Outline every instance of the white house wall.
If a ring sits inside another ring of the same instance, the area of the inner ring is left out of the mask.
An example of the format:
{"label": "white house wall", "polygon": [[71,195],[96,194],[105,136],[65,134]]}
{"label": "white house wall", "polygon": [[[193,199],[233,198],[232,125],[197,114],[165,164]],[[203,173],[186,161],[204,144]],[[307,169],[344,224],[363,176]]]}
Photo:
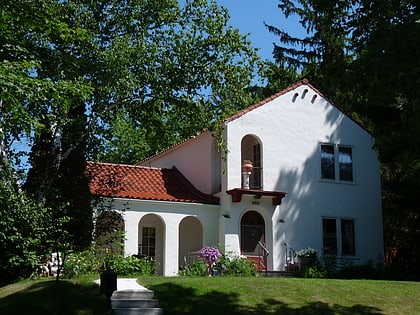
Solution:
{"label": "white house wall", "polygon": [[219,223],[219,206],[198,204],[150,201],[127,199],[115,199],[112,203],[112,209],[119,210],[123,210],[123,216],[125,224],[126,238],[124,250],[126,256],[138,254],[138,239],[139,231],[138,226],[142,218],[151,213],[161,219],[164,227],[163,235],[164,239],[163,246],[163,252],[156,254],[157,260],[161,259],[159,255],[162,255],[162,262],[161,271],[164,276],[174,276],[178,274],[179,270],[179,226],[181,221],[188,216],[196,217],[201,223],[203,228],[203,240],[204,244],[208,244],[217,245],[219,241],[218,229],[213,227],[217,227]]}
{"label": "white house wall", "polygon": [[143,166],[150,166],[162,168],[171,168],[175,165],[181,173],[199,190],[210,195],[221,190],[215,182],[220,182],[220,158],[215,158],[217,153],[215,140],[212,136],[211,132],[207,131],[156,156],[148,160],[141,164]]}
{"label": "white house wall", "polygon": [[[226,181],[226,190],[241,187],[241,139],[247,135],[255,135],[261,142],[263,177],[263,190],[283,191],[288,193],[281,205],[277,207],[272,216],[273,226],[273,268],[280,271],[284,265],[284,241],[297,250],[309,246],[319,250],[322,246],[322,217],[343,218],[355,219],[357,261],[362,262],[383,255],[382,224],[380,190],[379,165],[376,153],[372,150],[373,140],[367,132],[306,85],[303,85],[227,123],[226,132],[228,147],[227,165],[228,173]],[[321,180],[319,143],[331,143],[351,146],[353,150],[353,169],[354,181],[350,183],[340,183]],[[245,202],[230,205],[233,214],[249,207]],[[229,208],[229,198],[221,198],[222,208]],[[280,218],[285,223],[279,223]],[[292,101],[297,92],[298,96]]]}
{"label": "white house wall", "polygon": [[[206,193],[214,193],[219,191],[220,205],[197,205],[168,202],[129,201],[130,210],[125,213],[127,236],[125,248],[127,254],[137,254],[138,223],[144,215],[152,213],[160,217],[165,225],[165,257],[163,275],[175,275],[178,271],[178,224],[187,216],[196,216],[202,224],[204,245],[226,244],[226,250],[240,252],[240,221],[244,212],[254,210],[261,214],[265,222],[266,245],[270,251],[267,268],[274,270],[283,270],[285,263],[285,242],[297,250],[308,247],[322,250],[322,218],[351,219],[355,221],[356,251],[355,263],[362,263],[383,255],[382,219],[379,163],[373,147],[373,140],[367,132],[326,100],[308,85],[301,85],[296,88],[226,123],[224,134],[228,151],[226,159],[222,161],[221,156],[216,154],[215,141],[210,132],[205,132],[145,161],[142,166],[169,168],[175,165],[196,188]],[[225,191],[241,187],[241,140],[247,135],[254,135],[260,142],[263,173],[263,190],[288,192],[281,205],[273,206],[271,197],[265,196],[257,200],[251,195],[242,195],[242,202],[234,203]],[[321,180],[320,161],[320,142],[352,146],[354,180],[350,183]],[[221,189],[214,188],[220,183]]]}

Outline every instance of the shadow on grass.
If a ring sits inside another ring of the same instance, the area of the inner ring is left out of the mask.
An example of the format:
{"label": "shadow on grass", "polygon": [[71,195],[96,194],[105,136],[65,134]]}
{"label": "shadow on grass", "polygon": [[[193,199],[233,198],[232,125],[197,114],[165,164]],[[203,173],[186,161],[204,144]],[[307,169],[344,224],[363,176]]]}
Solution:
{"label": "shadow on grass", "polygon": [[[102,315],[106,314],[107,310],[106,300],[96,284],[78,284],[68,281],[60,280],[57,288],[54,280],[49,281],[35,281],[16,292],[7,294],[0,299],[0,314],[29,315],[27,314],[36,315],[56,314],[65,315]],[[54,312],[54,301],[57,301],[57,312]],[[3,287],[2,290],[7,290],[7,287]]]}
{"label": "shadow on grass", "polygon": [[198,314],[203,315],[207,314],[216,315],[234,315],[238,314],[251,315],[266,315],[270,314],[293,315],[352,315],[378,315],[383,314],[379,309],[368,306],[356,305],[349,307],[337,304],[333,305],[329,305],[321,302],[312,302],[298,308],[293,308],[284,303],[279,300],[271,299],[263,300],[259,304],[249,307],[241,306],[238,295],[234,293],[227,294],[224,292],[212,291],[199,295],[194,288],[188,288],[170,283],[165,283],[150,287],[155,293],[160,305],[164,308],[164,315]]}

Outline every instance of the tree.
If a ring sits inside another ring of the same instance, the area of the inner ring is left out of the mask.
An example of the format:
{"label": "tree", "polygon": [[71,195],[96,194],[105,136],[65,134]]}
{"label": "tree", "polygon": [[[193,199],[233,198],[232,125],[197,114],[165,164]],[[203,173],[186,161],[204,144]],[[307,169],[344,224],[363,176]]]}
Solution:
{"label": "tree", "polygon": [[[228,12],[213,2],[202,0],[187,1],[182,9],[176,0],[154,1],[150,0],[66,1],[49,0],[45,1],[30,0],[24,2],[4,0],[1,7],[0,39],[4,44],[1,50],[0,78],[2,107],[0,122],[2,155],[16,166],[20,156],[13,144],[22,139],[29,143],[31,165],[24,188],[42,209],[49,209],[45,220],[50,222],[47,239],[55,242],[49,243],[56,251],[61,243],[77,248],[82,247],[90,241],[91,215],[86,181],[83,176],[86,158],[98,158],[104,160],[122,162],[134,162],[206,127],[211,125],[219,118],[250,104],[249,92],[245,89],[250,85],[256,66],[257,56],[247,40],[239,31],[227,26]],[[27,149],[19,153],[27,154]]]}
{"label": "tree", "polygon": [[345,97],[341,97],[340,93],[347,88],[347,78],[344,70],[352,59],[352,52],[348,41],[349,29],[348,24],[352,17],[355,1],[338,0],[333,3],[327,1],[307,0],[300,0],[296,1],[287,0],[279,2],[278,6],[283,12],[286,18],[292,15],[299,15],[301,24],[308,34],[305,38],[293,37],[286,32],[272,25],[266,25],[268,31],[279,37],[280,44],[274,44],[273,55],[277,63],[287,67],[292,67],[300,71],[302,77],[306,77],[328,95],[334,96],[336,101],[342,106],[347,105]]}
{"label": "tree", "polygon": [[[133,163],[208,127],[223,115],[227,115],[252,102],[245,88],[250,86],[256,67],[257,55],[246,38],[239,34],[238,30],[227,26],[228,14],[226,10],[218,6],[215,1],[190,0],[181,8],[177,1],[130,0],[132,1],[110,1],[103,6],[92,5],[84,10],[96,18],[89,26],[96,35],[100,48],[93,61],[97,71],[92,75],[96,88],[94,98],[93,111],[98,114],[103,129],[100,133],[101,149],[94,152],[97,159],[109,161]],[[97,25],[101,26],[100,30],[95,29]],[[109,11],[112,3],[112,15]],[[82,21],[86,17],[78,16]]]}

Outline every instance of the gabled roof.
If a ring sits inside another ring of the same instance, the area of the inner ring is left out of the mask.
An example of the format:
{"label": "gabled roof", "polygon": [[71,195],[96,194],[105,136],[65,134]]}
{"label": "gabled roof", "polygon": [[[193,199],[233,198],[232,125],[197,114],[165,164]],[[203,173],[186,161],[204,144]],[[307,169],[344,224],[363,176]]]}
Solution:
{"label": "gabled roof", "polygon": [[[273,100],[301,86],[305,85],[309,87],[317,94],[346,115],[349,118],[363,129],[368,132],[364,126],[350,116],[344,113],[344,111],[326,96],[310,83],[308,79],[305,78],[286,88],[252,105],[225,119],[220,122],[222,124],[226,124],[239,118],[249,112],[268,103]],[[137,164],[141,164],[174,148],[178,147],[183,144],[192,140],[204,133],[209,131],[208,129],[204,129],[202,132],[185,139],[180,142],[173,145],[159,152],[142,160]]]}
{"label": "gabled roof", "polygon": [[174,167],[170,169],[155,168],[121,164],[88,162],[86,172],[89,182],[90,194],[101,197],[120,198],[125,198],[145,200],[179,202],[190,203],[219,204],[219,198],[203,193],[198,190]]}
{"label": "gabled roof", "polygon": [[262,106],[267,103],[303,85],[307,85],[322,97],[326,99],[331,103],[322,93],[309,83],[308,79],[302,79],[296,83],[272,95],[257,103],[252,105],[237,113],[223,120],[222,123],[228,123],[234,120],[255,109]]}

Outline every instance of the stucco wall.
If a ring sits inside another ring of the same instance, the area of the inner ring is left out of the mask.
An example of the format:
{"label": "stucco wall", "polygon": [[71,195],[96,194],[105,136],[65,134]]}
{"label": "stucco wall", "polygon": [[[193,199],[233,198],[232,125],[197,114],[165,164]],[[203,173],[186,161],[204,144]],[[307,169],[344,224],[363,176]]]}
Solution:
{"label": "stucco wall", "polygon": [[124,249],[127,256],[138,253],[139,235],[139,224],[143,218],[152,215],[156,222],[158,228],[162,230],[162,240],[156,240],[162,244],[157,244],[156,258],[158,262],[158,272],[166,276],[174,276],[178,274],[180,257],[179,256],[179,228],[182,220],[190,216],[196,217],[202,225],[203,231],[203,245],[217,245],[219,242],[219,236],[217,227],[219,222],[219,207],[212,205],[177,203],[145,201],[117,199],[112,202],[112,209],[124,209],[123,216],[125,222],[126,238]]}
{"label": "stucco wall", "polygon": [[[367,132],[307,86],[303,85],[262,106],[251,111],[227,124],[226,131],[229,152],[227,159],[228,176],[226,180],[226,190],[241,187],[241,139],[250,134],[256,136],[261,142],[263,174],[263,190],[284,191],[288,193],[282,204],[272,212],[273,233],[272,256],[274,269],[280,270],[284,264],[284,241],[297,250],[309,246],[319,250],[322,246],[322,217],[347,218],[355,220],[356,240],[356,260],[360,262],[383,255],[382,224],[379,169],[377,154],[372,150],[373,140]],[[349,183],[321,180],[319,143],[328,143],[352,146],[354,181]],[[222,197],[222,207],[230,207],[233,213],[240,212],[249,207],[245,202],[229,206],[230,200]]]}
{"label": "stucco wall", "polygon": [[140,165],[145,166],[150,166],[162,168],[171,168],[175,165],[181,173],[199,190],[205,193],[210,194],[220,191],[220,155],[217,151],[215,140],[212,136],[211,132],[207,131],[197,136],[166,151],[161,154],[153,157]]}

